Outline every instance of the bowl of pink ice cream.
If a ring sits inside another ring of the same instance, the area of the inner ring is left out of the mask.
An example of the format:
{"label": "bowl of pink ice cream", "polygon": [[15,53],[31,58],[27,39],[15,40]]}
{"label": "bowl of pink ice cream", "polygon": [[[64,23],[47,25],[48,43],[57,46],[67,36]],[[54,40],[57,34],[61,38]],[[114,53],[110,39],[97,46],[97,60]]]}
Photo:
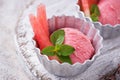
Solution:
{"label": "bowl of pink ice cream", "polygon": [[[73,78],[81,74],[91,66],[98,56],[100,56],[100,52],[103,46],[102,42],[103,40],[102,36],[100,34],[99,30],[95,28],[93,24],[89,19],[87,21],[84,16],[81,15],[81,17],[79,16],[72,16],[62,15],[52,16],[54,17],[49,16],[48,21],[49,32],[52,33],[57,30],[62,29],[60,30],[64,30],[65,34],[64,44],[72,46],[75,50],[70,56],[70,58],[72,62],[72,64],[67,63],[65,62],[61,63],[58,61],[53,59],[51,60],[47,55],[43,55],[41,52],[43,51],[35,45],[37,45],[37,42],[34,38],[35,34],[33,31],[32,26],[30,23],[30,21],[28,16],[31,12],[32,13],[36,14],[36,10],[37,4],[36,6],[34,5],[33,11],[31,7],[29,9],[24,12],[24,14],[21,18],[16,31],[17,37],[18,50],[22,55],[26,63],[26,65],[28,65],[30,71],[37,77],[41,79],[49,80],[49,78],[53,80],[57,80],[57,77],[62,78],[66,78],[70,79],[71,77]],[[74,9],[76,10],[76,5]],[[56,77],[56,79],[54,79],[52,78]],[[39,34],[42,35],[43,37],[43,34]],[[58,9],[56,12],[58,11],[59,13]],[[69,14],[73,12],[68,13]],[[43,42],[46,43],[46,41]],[[74,0],[70,0],[72,1]],[[70,8],[71,10],[71,7]],[[77,8],[78,10],[78,7]]]}
{"label": "bowl of pink ice cream", "polygon": [[48,23],[50,30],[51,33],[56,30],[61,29],[65,31],[65,37],[64,44],[67,44],[73,46],[75,49],[74,53],[70,55],[70,59],[72,60],[72,65],[68,63],[64,62],[65,63],[60,63],[56,60],[49,60],[47,56],[45,55],[38,55],[41,62],[44,66],[46,70],[52,74],[57,75],[55,76],[67,77],[74,76],[83,73],[93,62],[100,54],[100,51],[102,47],[102,38],[99,33],[99,32],[94,26],[91,22],[87,22],[85,19],[77,18],[73,16],[55,16],[49,19],[48,18]]}
{"label": "bowl of pink ice cream", "polygon": [[[90,0],[92,1],[86,0],[79,0],[79,3],[78,3],[80,6],[80,10],[82,10],[88,18],[89,17],[91,17],[91,20],[92,18],[91,16],[95,15],[94,16],[93,18],[95,19],[97,18],[97,20],[96,21],[101,23],[103,25],[109,24],[113,26],[118,25],[116,24],[120,24],[120,10],[119,6],[120,8],[119,0]],[[92,8],[93,5],[96,5],[93,9]],[[96,12],[98,14],[99,12],[99,15],[96,15]],[[100,11],[97,11],[97,7],[98,9]],[[95,11],[92,11],[93,10]]]}

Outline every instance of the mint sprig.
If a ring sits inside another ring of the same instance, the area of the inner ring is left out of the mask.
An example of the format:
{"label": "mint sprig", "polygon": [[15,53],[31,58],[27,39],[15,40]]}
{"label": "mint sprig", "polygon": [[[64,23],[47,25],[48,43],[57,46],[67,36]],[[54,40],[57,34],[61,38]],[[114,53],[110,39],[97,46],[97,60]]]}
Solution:
{"label": "mint sprig", "polygon": [[50,37],[50,39],[53,45],[57,45],[57,44],[61,45],[62,44],[64,40],[64,36],[65,34],[64,30],[58,30],[54,32]]}
{"label": "mint sprig", "polygon": [[72,64],[71,60],[69,56],[58,56],[59,59],[63,62],[69,62],[67,63]]}
{"label": "mint sprig", "polygon": [[66,45],[61,45],[60,50],[57,52],[61,53],[62,56],[68,56],[73,53],[74,49],[75,50],[72,46]]}
{"label": "mint sprig", "polygon": [[42,53],[47,55],[50,56],[54,56],[55,55],[54,50],[55,50],[55,46],[49,46],[45,48],[42,50]]}
{"label": "mint sprig", "polygon": [[100,12],[98,6],[95,4],[93,4],[90,9],[91,17],[91,18],[94,22],[99,20]]}
{"label": "mint sprig", "polygon": [[64,44],[63,45],[65,34],[64,30],[58,30],[54,32],[53,32],[51,36],[50,37],[50,41],[52,42],[53,46],[49,46],[43,49],[42,52],[44,54],[48,56],[55,56],[56,55],[61,61],[62,62],[67,62],[71,64],[72,64],[71,60],[69,56],[71,55],[69,54],[72,54],[75,50],[72,46]]}

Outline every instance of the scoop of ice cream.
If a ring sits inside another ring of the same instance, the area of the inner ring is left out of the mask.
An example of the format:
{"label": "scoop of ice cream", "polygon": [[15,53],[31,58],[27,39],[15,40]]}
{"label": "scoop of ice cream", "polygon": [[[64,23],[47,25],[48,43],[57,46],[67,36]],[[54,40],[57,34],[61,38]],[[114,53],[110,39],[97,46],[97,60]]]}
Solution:
{"label": "scoop of ice cream", "polygon": [[100,15],[99,20],[102,24],[112,24],[110,25],[120,24],[120,2],[119,4],[120,0],[100,0],[99,4],[98,5],[100,11]]}
{"label": "scoop of ice cream", "polygon": [[91,43],[91,42],[87,36],[86,36],[78,30],[77,29],[69,28],[62,28],[65,32],[65,37],[64,44],[67,44],[75,48],[75,49],[74,53],[70,55],[71,61],[72,59],[72,63],[74,63],[78,62],[82,63],[86,60],[90,59],[93,55],[94,53],[94,49]]}

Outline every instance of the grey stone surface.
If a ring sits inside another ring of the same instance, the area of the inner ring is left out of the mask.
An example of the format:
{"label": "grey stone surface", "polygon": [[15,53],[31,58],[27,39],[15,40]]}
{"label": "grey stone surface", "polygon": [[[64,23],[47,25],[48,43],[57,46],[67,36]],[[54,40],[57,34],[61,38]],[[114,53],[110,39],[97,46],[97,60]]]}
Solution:
{"label": "grey stone surface", "polygon": [[26,6],[27,5],[28,5],[34,0],[0,0],[0,80],[36,80],[25,66],[23,66],[23,64],[19,57],[18,58],[18,53],[17,55],[16,50],[14,40],[15,27],[18,20],[19,15],[20,15]]}
{"label": "grey stone surface", "polygon": [[[29,71],[27,67],[26,67],[24,63],[19,56],[19,54],[17,54],[15,47],[16,49],[16,47],[14,39],[15,33],[15,28],[20,15],[25,8],[27,6],[32,2],[35,0],[0,0],[0,80],[37,80]],[[80,75],[73,77],[72,77],[73,79],[71,80],[98,80],[101,76],[105,74],[111,70],[117,67],[117,66],[120,62],[120,35],[119,37],[120,30],[120,26],[118,26],[115,28],[109,27],[105,27],[104,25],[104,28],[98,27],[101,31],[101,33],[105,40],[104,39],[104,43],[103,41],[104,47],[101,52],[102,52],[102,55],[98,57],[95,61],[85,72]],[[66,78],[68,79],[62,78],[58,78],[58,80],[70,80],[71,78]],[[47,1],[45,0],[42,2]],[[53,3],[52,0],[51,3]]]}

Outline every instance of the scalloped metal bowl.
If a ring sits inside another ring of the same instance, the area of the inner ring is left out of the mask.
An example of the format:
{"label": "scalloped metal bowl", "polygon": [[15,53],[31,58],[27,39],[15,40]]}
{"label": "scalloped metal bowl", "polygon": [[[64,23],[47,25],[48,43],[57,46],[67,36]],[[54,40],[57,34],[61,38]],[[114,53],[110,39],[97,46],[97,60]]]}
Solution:
{"label": "scalloped metal bowl", "polygon": [[[102,36],[104,39],[113,38],[114,37],[114,38],[120,35],[115,35],[115,34],[112,34],[112,29],[114,31],[116,30],[117,34],[120,31],[118,27],[120,26],[120,24],[117,24],[113,26],[113,25],[110,24],[104,24],[104,25],[101,22],[97,21],[97,22],[93,22],[92,19],[90,17],[86,17],[86,20],[93,23],[94,24],[95,28],[99,29],[100,30],[102,31],[100,32],[101,36],[103,33],[104,35]],[[79,5],[76,6],[78,7],[78,14],[79,14],[79,17],[82,17],[85,16],[84,12],[83,11],[79,11],[80,10],[80,6]],[[107,36],[104,33],[108,34],[107,33],[109,33],[109,35],[111,35],[111,37],[110,36],[108,37],[108,35]],[[107,30],[107,33],[106,33],[106,31],[104,31],[104,30]],[[101,30],[102,28],[103,30]],[[104,31],[104,32],[103,31]]]}
{"label": "scalloped metal bowl", "polygon": [[[16,40],[19,52],[24,56],[25,61],[31,72],[36,76],[40,78],[44,76],[45,76],[45,80],[47,78],[52,78],[52,79],[57,76],[58,77],[69,77],[76,76],[84,72],[93,62],[100,54],[100,50],[103,46],[102,44],[102,40],[103,40],[99,33],[99,32],[90,21],[86,21],[85,17],[81,14],[77,14],[80,13],[78,10],[78,6],[77,8],[75,4],[74,6],[75,6],[74,10],[78,11],[76,15],[75,16],[79,17],[77,18],[76,18],[72,16],[66,16],[68,18],[64,18],[69,21],[69,20],[74,19],[75,19],[77,24],[76,27],[77,28],[81,31],[91,39],[94,47],[95,49],[95,54],[92,58],[91,60],[86,60],[83,64],[79,63],[74,63],[76,64],[71,65],[67,63],[62,63],[61,65],[58,61],[54,60],[49,60],[47,56],[46,55],[42,55],[40,54],[40,50],[34,45],[36,45],[34,39],[33,41],[34,34],[31,27],[28,16],[31,13],[35,13],[36,7],[38,3],[36,3],[36,4],[30,7],[26,10],[25,9],[24,13],[20,19],[20,20],[16,29]],[[54,21],[54,18],[50,18],[52,19],[48,20],[49,24],[50,24],[51,21]],[[67,25],[70,25],[67,27],[70,27],[72,23],[68,23]],[[69,10],[68,13],[67,11],[68,15],[73,15],[74,13],[69,14]],[[48,13],[49,17],[51,17],[50,13],[49,15]],[[62,14],[58,14],[56,15],[60,15]],[[64,17],[66,17],[65,16],[61,16]],[[61,18],[60,16],[59,18]]]}
{"label": "scalloped metal bowl", "polygon": [[[79,80],[81,77],[80,73],[84,72],[93,62],[97,57],[98,56],[101,54],[100,50],[102,47],[102,43],[101,45],[102,39],[103,38],[101,38],[100,45],[101,46],[98,50],[98,54],[93,56],[92,60],[88,60],[83,64],[78,63],[71,65],[70,65],[66,63],[60,64],[56,61],[55,60],[49,61],[48,57],[44,55],[40,55],[40,51],[39,49],[35,47],[35,41],[31,38],[33,38],[34,34],[31,27],[30,22],[29,24],[28,14],[33,13],[35,13],[36,7],[40,2],[39,1],[35,3],[35,4],[31,6],[27,9],[25,10],[21,18],[20,19],[18,26],[17,24],[16,32],[17,48],[20,54],[24,57],[24,61],[28,67],[31,72],[39,79],[46,80],[50,79],[53,80],[69,80],[67,79],[72,80],[74,79]],[[104,39],[107,39],[119,36],[120,30],[120,25],[118,24],[113,27],[110,25],[109,24],[103,25],[99,22],[95,22],[94,25],[96,28],[100,30],[100,34],[103,36]],[[80,18],[86,22],[91,24],[92,22],[90,18],[86,18],[86,21],[83,13],[79,11],[79,9],[77,5],[73,5],[77,7],[73,8],[72,6],[72,8],[70,7],[71,10],[69,11],[73,11],[71,13],[67,12],[66,11],[67,15],[73,15],[78,17],[79,18]],[[57,64],[57,66],[51,65],[51,67],[47,66],[45,68],[43,64],[45,64],[43,60],[44,60],[48,63],[53,63]],[[52,11],[49,15],[50,18],[52,14],[53,15]],[[65,65],[69,66],[64,69],[64,66],[64,65]],[[94,30],[98,32],[99,33],[99,31],[94,28]],[[112,32],[116,33],[117,34],[112,34]],[[58,8],[62,10],[62,7]],[[51,69],[55,71],[50,71]],[[60,68],[56,67],[59,66],[60,66]],[[59,13],[56,15],[60,15]],[[46,69],[47,67],[50,69]],[[64,11],[63,13],[61,14],[64,14]],[[70,68],[68,70],[68,67]],[[73,13],[76,12],[78,13]],[[67,70],[64,70],[66,69],[67,68]],[[76,0],[72,0],[74,1]],[[100,36],[100,37],[102,36],[98,35]],[[84,70],[82,70],[83,68]],[[86,75],[85,73],[84,75]],[[84,79],[86,79],[85,77]],[[93,24],[92,25],[93,27]],[[54,68],[55,67],[55,70]],[[69,70],[70,69],[70,72]],[[94,77],[93,78],[94,80]]]}
{"label": "scalloped metal bowl", "polygon": [[88,22],[84,19],[78,18],[76,18],[72,16],[56,16],[52,17],[52,18],[48,20],[50,29],[50,31],[54,31],[57,24],[57,29],[65,27],[68,27],[75,28],[81,31],[82,32],[91,39],[92,42],[95,49],[95,53],[91,60],[86,60],[83,64],[79,63],[74,63],[76,64],[71,65],[67,63],[62,63],[61,65],[58,61],[54,60],[49,60],[47,56],[43,55],[38,55],[41,62],[48,71],[52,74],[59,76],[67,77],[74,76],[80,74],[86,70],[92,63],[95,59],[96,57],[100,55],[100,50],[102,47],[102,40],[103,40],[101,36],[100,35],[98,30],[94,28],[94,25],[92,23]]}
{"label": "scalloped metal bowl", "polygon": [[[102,34],[103,39],[106,39],[104,40],[108,39],[115,38],[119,36],[120,28],[119,30],[120,24],[117,24],[113,26],[110,24],[106,24],[104,25],[100,22],[94,22],[93,23],[91,19],[92,18],[86,17],[86,20],[89,22],[91,22],[94,24],[95,28],[99,29],[100,31],[101,36]],[[79,15],[84,16],[83,12],[79,12]],[[114,34],[111,32],[115,32],[119,34]]]}

